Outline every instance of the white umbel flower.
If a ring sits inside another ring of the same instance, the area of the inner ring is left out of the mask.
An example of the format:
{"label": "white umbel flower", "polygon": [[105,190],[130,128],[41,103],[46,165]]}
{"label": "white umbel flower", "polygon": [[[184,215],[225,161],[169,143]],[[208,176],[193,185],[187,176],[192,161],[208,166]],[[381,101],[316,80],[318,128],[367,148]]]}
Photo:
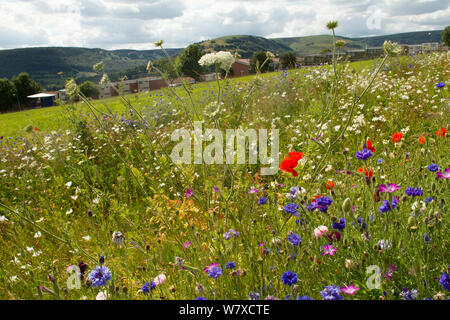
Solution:
{"label": "white umbel flower", "polygon": [[203,55],[198,62],[201,66],[210,66],[216,64],[222,69],[227,70],[229,70],[234,62],[235,62],[235,58],[233,56],[230,52],[222,51],[215,53],[211,53]]}

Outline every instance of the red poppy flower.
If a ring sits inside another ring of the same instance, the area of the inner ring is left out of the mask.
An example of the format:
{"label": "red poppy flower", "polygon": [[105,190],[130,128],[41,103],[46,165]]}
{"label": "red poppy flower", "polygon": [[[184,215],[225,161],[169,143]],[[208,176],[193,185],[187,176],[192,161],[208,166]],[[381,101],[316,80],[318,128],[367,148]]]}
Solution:
{"label": "red poppy flower", "polygon": [[289,157],[293,160],[297,162],[301,159],[302,159],[303,155],[303,153],[294,151],[289,153]]}
{"label": "red poppy flower", "polygon": [[335,183],[332,181],[326,181],[325,184],[326,184],[325,187],[330,190],[334,188],[335,187]]}
{"label": "red poppy flower", "polygon": [[394,143],[400,142],[403,136],[403,133],[399,132],[394,133],[391,137],[391,142]]}
{"label": "red poppy flower", "polygon": [[418,140],[420,144],[422,144],[426,143],[426,139],[425,139],[424,135],[423,135],[419,137],[419,140]]}
{"label": "red poppy flower", "polygon": [[376,149],[373,147],[372,141],[368,140],[367,143],[367,149],[368,149],[373,152],[375,152]]}
{"label": "red poppy flower", "polygon": [[362,173],[364,170],[363,166],[362,168],[361,166],[358,170],[357,168],[357,172]]}
{"label": "red poppy flower", "polygon": [[442,129],[439,129],[436,133],[437,136],[441,136],[441,137],[445,138],[446,134],[447,134],[447,130],[444,128],[440,128]]}
{"label": "red poppy flower", "polygon": [[366,169],[365,175],[370,178],[374,177],[373,176],[373,171],[372,170],[368,171]]}
{"label": "red poppy flower", "polygon": [[298,174],[294,169],[298,164],[298,162],[293,160],[289,157],[285,157],[285,159],[281,162],[280,167],[281,170],[287,172],[292,173],[293,176],[297,178]]}
{"label": "red poppy flower", "polygon": [[291,174],[295,177],[299,176],[298,175],[297,171],[293,170],[298,166],[298,161],[302,158],[303,154],[300,152],[289,152],[289,156],[285,157],[283,161],[281,162],[280,167],[281,170],[286,172],[293,173]]}

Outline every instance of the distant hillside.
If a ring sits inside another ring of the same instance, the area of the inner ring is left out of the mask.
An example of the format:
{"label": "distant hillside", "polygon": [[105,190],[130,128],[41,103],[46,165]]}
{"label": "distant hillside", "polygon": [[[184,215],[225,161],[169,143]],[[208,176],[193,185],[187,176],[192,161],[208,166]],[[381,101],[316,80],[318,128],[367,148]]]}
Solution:
{"label": "distant hillside", "polygon": [[[105,70],[113,80],[123,73],[132,76],[139,76],[146,74],[145,69],[148,60],[154,61],[164,56],[162,50],[111,50],[63,47],[45,47],[41,48],[32,48],[5,50],[0,50],[0,78],[5,77],[10,79],[21,72],[27,72],[46,89],[54,89],[64,87],[64,81],[56,74],[62,71],[65,78],[74,77],[78,83],[88,80],[98,82],[101,77],[93,72],[92,66],[101,60],[105,61]],[[323,35],[300,37],[267,39],[262,37],[247,35],[237,35],[218,38],[197,43],[205,52],[218,51],[222,50],[239,53],[243,58],[249,58],[256,51],[270,51],[278,55],[290,51],[294,51],[300,55],[320,53],[331,48],[332,37],[328,35]],[[442,31],[422,31],[372,37],[353,38],[337,37],[347,42],[344,50],[363,48],[367,46],[381,46],[386,39],[404,44],[418,44],[426,42],[440,42]],[[168,49],[169,54],[175,55],[184,49]]]}
{"label": "distant hillside", "polygon": [[[338,38],[344,40],[348,44],[343,48],[350,49],[364,48],[366,46],[381,46],[385,40],[389,40],[393,42],[397,42],[401,44],[419,44],[427,42],[440,42],[442,30],[438,31],[428,31],[412,32],[389,35],[369,37],[351,38],[337,36]],[[331,47],[332,36],[328,35],[321,35],[317,36],[296,37],[288,38],[270,39],[290,48],[291,50],[295,51],[299,54],[309,54],[318,53]]]}
{"label": "distant hillside", "polygon": [[249,58],[254,52],[261,51],[270,51],[275,54],[280,54],[291,50],[290,47],[280,42],[274,40],[256,36],[244,35],[238,35],[234,36],[227,36],[205,41],[198,43],[201,48],[206,52],[219,51],[229,51],[233,53],[236,52],[240,54],[244,58]]}
{"label": "distant hillside", "polygon": [[[92,66],[99,61],[103,60],[105,64],[105,72],[112,74],[147,64],[148,60],[155,60],[165,56],[161,50],[149,50],[145,51],[131,50],[115,50],[111,51],[100,49],[74,48],[65,47],[44,47],[40,48],[30,48],[6,50],[0,50],[0,77],[11,78],[24,71],[28,73],[45,88],[50,89],[60,88],[64,86],[64,81],[57,74],[62,71],[64,78],[74,77],[79,82],[86,80],[91,80],[98,81],[100,77],[93,72]],[[175,54],[182,49],[168,49],[169,54]]]}

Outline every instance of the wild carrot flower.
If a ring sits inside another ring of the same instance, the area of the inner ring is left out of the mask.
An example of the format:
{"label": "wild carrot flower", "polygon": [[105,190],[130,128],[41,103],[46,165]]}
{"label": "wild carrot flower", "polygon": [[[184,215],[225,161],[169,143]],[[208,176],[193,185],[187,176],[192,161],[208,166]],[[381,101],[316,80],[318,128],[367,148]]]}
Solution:
{"label": "wild carrot flower", "polygon": [[296,284],[298,280],[297,275],[297,274],[291,271],[287,271],[282,275],[281,279],[282,283],[286,285],[291,286],[294,284]]}
{"label": "wild carrot flower", "polygon": [[396,143],[400,142],[403,136],[403,133],[401,132],[398,132],[394,133],[391,137],[391,141],[392,143]]}
{"label": "wild carrot flower", "polygon": [[351,285],[347,287],[342,287],[341,290],[342,292],[350,295],[353,295],[361,288],[357,287],[353,286],[355,285]]}
{"label": "wild carrot flower", "polygon": [[97,266],[95,270],[92,270],[88,276],[92,283],[92,286],[97,287],[105,286],[107,283],[111,278],[111,273],[108,267],[101,265],[103,266]]}
{"label": "wild carrot flower", "polygon": [[361,151],[357,151],[355,155],[355,156],[357,159],[365,161],[369,159],[373,155],[371,151],[367,149],[362,149]]}

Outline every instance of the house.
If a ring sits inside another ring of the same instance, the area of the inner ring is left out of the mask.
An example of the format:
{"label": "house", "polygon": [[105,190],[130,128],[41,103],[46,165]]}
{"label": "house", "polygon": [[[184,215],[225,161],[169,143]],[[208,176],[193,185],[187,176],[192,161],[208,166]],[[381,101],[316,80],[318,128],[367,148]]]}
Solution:
{"label": "house", "polygon": [[350,61],[358,61],[362,60],[367,59],[367,53],[366,49],[352,49],[354,50],[349,50],[347,51],[347,55]]}
{"label": "house", "polygon": [[304,65],[317,65],[325,63],[328,61],[327,56],[323,54],[309,54],[311,55],[306,55],[304,58]]}
{"label": "house", "polygon": [[48,107],[56,105],[55,101],[56,99],[56,92],[43,92],[45,93],[40,93],[32,95],[27,96],[28,99],[30,99],[32,108],[43,107]]}
{"label": "house", "polygon": [[232,65],[232,73],[230,76],[234,77],[238,77],[245,76],[249,75],[250,63],[250,59],[236,59],[234,63]]}
{"label": "house", "polygon": [[216,80],[216,74],[214,73],[210,73],[208,74],[200,75],[201,80],[204,81],[212,81]]}
{"label": "house", "polygon": [[380,57],[384,55],[384,51],[383,47],[379,46],[381,47],[370,47],[366,48],[366,50],[367,58],[372,59]]}

